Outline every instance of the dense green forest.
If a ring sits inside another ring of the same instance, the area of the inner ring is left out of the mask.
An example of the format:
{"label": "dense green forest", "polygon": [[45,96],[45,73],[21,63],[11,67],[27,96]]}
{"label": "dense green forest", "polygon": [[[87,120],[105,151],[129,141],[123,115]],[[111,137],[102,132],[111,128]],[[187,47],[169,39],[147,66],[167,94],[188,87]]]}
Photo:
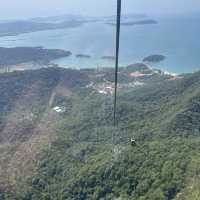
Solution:
{"label": "dense green forest", "polygon": [[[107,86],[112,87],[114,78],[112,69],[89,69],[77,70],[53,68],[31,71],[8,73],[0,75],[0,91],[2,95],[0,105],[0,156],[0,199],[9,200],[114,200],[198,200],[200,193],[200,89],[200,72],[176,76],[166,75],[158,70],[153,70],[140,63],[119,69],[119,90],[117,116],[118,120],[118,126],[113,128],[113,102],[112,91],[106,91]],[[53,110],[57,106],[65,108],[64,112],[60,113]],[[136,139],[136,145],[131,145],[131,138]]]}

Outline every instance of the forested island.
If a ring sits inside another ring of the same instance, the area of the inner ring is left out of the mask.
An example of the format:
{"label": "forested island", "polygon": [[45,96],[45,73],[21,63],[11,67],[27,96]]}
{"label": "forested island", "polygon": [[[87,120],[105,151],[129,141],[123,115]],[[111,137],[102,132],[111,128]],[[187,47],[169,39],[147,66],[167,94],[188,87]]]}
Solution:
{"label": "forested island", "polygon": [[[146,20],[133,21],[125,22],[121,22],[121,25],[126,26],[142,25],[146,25],[157,24],[159,23],[155,20],[149,19],[144,19]],[[106,23],[106,24],[114,26],[116,25],[116,23],[110,22]]]}
{"label": "forested island", "polygon": [[34,62],[38,63],[39,62],[43,63],[47,63],[53,60],[58,59],[63,57],[67,57],[71,55],[72,53],[69,51],[62,50],[58,49],[47,49],[40,47],[24,47],[6,48],[0,47],[0,67],[3,67],[7,65],[14,65],[23,63]]}
{"label": "forested island", "polygon": [[143,61],[144,62],[157,63],[165,60],[167,58],[163,55],[155,54],[156,55],[151,55],[144,58]]}
{"label": "forested island", "polygon": [[91,58],[91,55],[85,54],[77,54],[76,57],[79,58],[89,58],[87,59]]}

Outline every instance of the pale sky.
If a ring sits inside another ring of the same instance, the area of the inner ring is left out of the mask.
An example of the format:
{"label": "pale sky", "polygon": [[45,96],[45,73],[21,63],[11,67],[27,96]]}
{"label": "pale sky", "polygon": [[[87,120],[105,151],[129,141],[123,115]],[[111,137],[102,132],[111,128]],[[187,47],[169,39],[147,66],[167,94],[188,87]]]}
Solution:
{"label": "pale sky", "polygon": [[[94,15],[111,15],[115,13],[116,8],[115,8],[117,0],[0,0],[0,19],[15,18],[25,18],[43,16],[47,16],[67,14],[71,14]],[[200,0],[122,0],[123,4],[123,13],[134,13],[161,14],[176,14],[196,12],[200,12]]]}

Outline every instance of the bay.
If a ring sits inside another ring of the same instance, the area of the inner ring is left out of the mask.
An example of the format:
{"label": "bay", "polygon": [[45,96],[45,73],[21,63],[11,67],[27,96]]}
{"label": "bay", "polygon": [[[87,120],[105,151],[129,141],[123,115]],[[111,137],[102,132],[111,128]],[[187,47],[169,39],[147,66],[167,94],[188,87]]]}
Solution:
{"label": "bay", "polygon": [[[161,54],[167,57],[163,62],[151,65],[156,68],[173,73],[186,73],[200,70],[200,42],[199,38],[200,28],[199,24],[200,18],[196,17],[183,17],[171,18],[173,17],[157,18],[158,24],[152,25],[122,26],[121,35],[120,60],[120,65],[123,66],[137,62],[141,62],[144,57],[154,54]],[[103,56],[114,56],[115,40],[115,27],[99,22],[94,22],[92,23],[87,23],[79,27],[68,29],[64,29],[45,31],[36,32],[18,35],[16,36],[0,37],[0,46],[3,47],[28,46],[41,46],[52,49],[62,49],[69,50],[74,54],[70,57],[53,61],[62,67],[85,68],[108,67],[113,67],[115,63],[111,60],[107,60],[100,58]],[[91,55],[91,58],[76,58],[75,54],[84,54]]]}

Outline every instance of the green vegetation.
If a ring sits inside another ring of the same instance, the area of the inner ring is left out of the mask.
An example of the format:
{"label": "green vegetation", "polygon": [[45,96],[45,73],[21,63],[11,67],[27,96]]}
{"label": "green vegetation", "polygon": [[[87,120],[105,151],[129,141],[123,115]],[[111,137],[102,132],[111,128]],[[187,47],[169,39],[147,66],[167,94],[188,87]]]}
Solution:
{"label": "green vegetation", "polygon": [[[199,166],[200,144],[200,72],[186,75],[182,75],[182,79],[174,79],[170,76],[159,73],[154,73],[144,65],[139,64],[120,69],[119,84],[128,84],[136,81],[145,83],[141,86],[131,87],[126,90],[120,89],[117,114],[118,118],[118,128],[113,128],[113,100],[111,94],[100,94],[95,87],[87,87],[92,81],[94,85],[113,81],[112,69],[95,70],[85,69],[79,71],[67,69],[61,69],[55,68],[4,74],[0,75],[0,89],[2,96],[0,104],[2,116],[2,127],[0,135],[5,139],[6,134],[12,137],[13,131],[6,128],[6,122],[14,123],[9,114],[15,112],[20,119],[19,111],[23,113],[27,109],[35,113],[36,119],[22,133],[18,122],[14,139],[10,140],[11,146],[4,147],[6,140],[1,140],[1,144],[4,148],[4,161],[1,156],[0,163],[10,167],[7,171],[11,177],[8,180],[0,173],[4,180],[2,186],[0,199],[7,200],[15,199],[20,200],[110,200],[192,200],[199,196],[199,179],[200,173]],[[16,159],[6,165],[6,159],[16,154],[26,150],[25,144],[29,144],[28,149],[32,146],[39,147],[34,142],[39,136],[40,150],[35,156],[35,149],[26,157]],[[56,113],[51,109],[55,106],[66,106],[66,113]],[[152,75],[138,77],[133,77],[129,75],[138,70]],[[15,164],[29,161],[30,157],[35,158],[30,168],[25,165]],[[130,138],[135,138],[137,144],[134,148],[130,142]],[[24,100],[22,110],[20,101],[15,98],[19,97]],[[23,169],[23,174],[14,172],[18,168]],[[49,138],[43,141],[40,137]]]}

